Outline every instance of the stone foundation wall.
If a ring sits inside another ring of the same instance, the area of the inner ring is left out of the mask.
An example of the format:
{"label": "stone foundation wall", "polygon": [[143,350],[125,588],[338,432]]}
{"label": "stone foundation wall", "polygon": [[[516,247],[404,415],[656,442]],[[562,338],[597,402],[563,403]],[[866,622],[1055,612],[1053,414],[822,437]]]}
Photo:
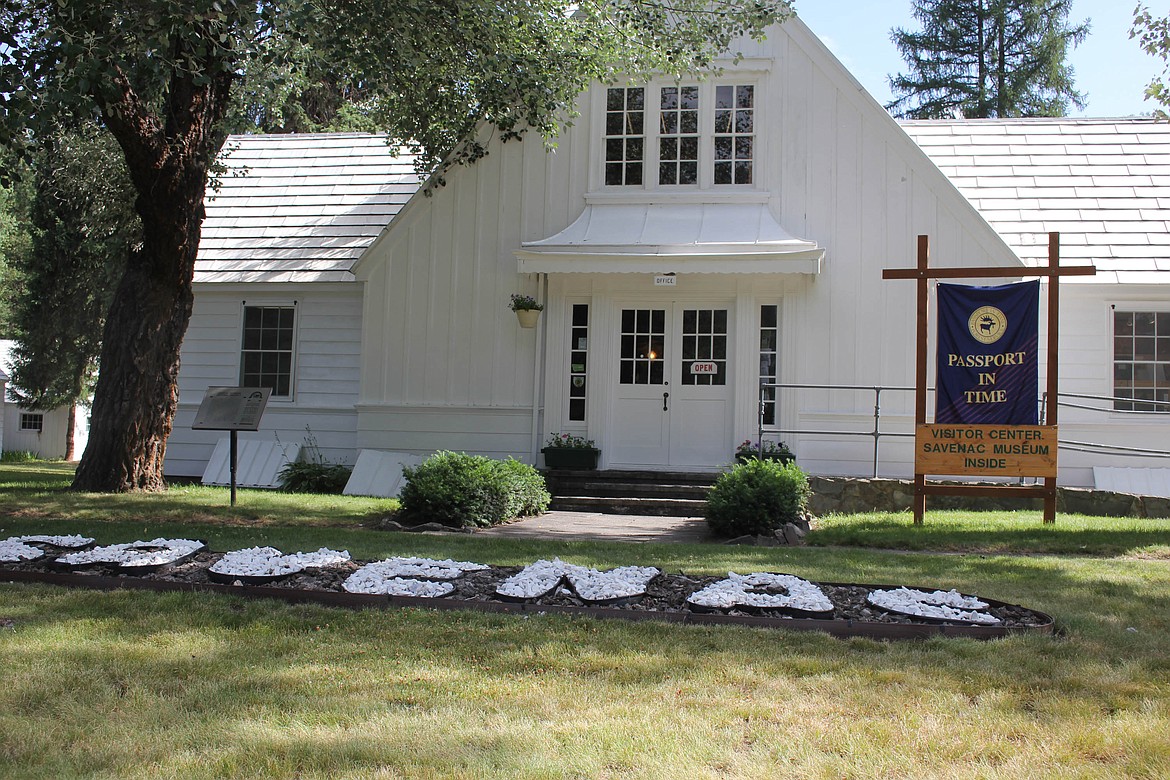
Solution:
{"label": "stone foundation wall", "polygon": [[[914,493],[913,482],[909,480],[863,479],[809,476],[809,482],[813,492],[808,510],[815,516],[879,511],[898,512],[910,511]],[[1057,509],[1061,513],[1119,517],[1170,518],[1170,498],[1141,496],[1088,489],[1058,487]],[[1044,502],[1040,499],[966,497],[962,496],[929,496],[927,509],[1014,510],[1042,510]]]}

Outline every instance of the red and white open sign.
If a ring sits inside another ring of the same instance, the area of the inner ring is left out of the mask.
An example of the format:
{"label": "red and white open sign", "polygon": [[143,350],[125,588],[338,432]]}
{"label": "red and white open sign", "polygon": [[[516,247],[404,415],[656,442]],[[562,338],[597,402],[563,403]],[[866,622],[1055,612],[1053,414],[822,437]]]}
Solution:
{"label": "red and white open sign", "polygon": [[693,362],[690,367],[690,373],[696,375],[714,375],[718,374],[718,364],[714,362]]}

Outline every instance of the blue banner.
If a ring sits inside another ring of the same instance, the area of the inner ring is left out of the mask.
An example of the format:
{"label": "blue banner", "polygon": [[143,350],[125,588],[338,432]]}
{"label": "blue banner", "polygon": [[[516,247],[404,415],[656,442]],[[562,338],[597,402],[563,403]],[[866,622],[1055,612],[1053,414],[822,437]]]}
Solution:
{"label": "blue banner", "polygon": [[1020,283],[988,287],[941,284],[937,286],[938,318],[937,380],[935,422],[949,424],[1034,425],[1038,423],[1038,375],[1037,364],[1039,280]]}

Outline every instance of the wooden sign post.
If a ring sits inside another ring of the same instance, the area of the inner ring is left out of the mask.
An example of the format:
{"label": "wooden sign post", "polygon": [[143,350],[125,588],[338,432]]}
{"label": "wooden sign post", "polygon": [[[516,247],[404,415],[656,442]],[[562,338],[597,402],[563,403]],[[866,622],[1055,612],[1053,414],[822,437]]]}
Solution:
{"label": "wooden sign post", "polygon": [[[1043,497],[1045,523],[1055,523],[1057,462],[1059,277],[1075,275],[1095,275],[1094,266],[1060,267],[1058,232],[1049,233],[1048,267],[1010,269],[993,267],[955,268],[929,268],[928,236],[918,235],[917,267],[912,269],[883,269],[883,279],[914,279],[917,283],[915,438],[915,475],[914,524],[923,524],[927,495],[943,495]],[[1048,281],[1047,399],[1044,426],[984,425],[930,425],[926,424],[928,353],[929,280],[1013,278],[1046,277]],[[930,484],[926,480],[927,475],[1043,477],[1044,486]]]}

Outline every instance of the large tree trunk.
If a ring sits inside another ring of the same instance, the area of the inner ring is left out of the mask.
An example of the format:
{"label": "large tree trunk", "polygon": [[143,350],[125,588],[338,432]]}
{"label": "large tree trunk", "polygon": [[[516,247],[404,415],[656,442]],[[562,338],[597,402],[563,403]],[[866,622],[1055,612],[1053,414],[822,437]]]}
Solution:
{"label": "large tree trunk", "polygon": [[[104,331],[99,376],[95,391],[90,438],[73,482],[73,489],[112,492],[164,489],[163,461],[177,403],[177,379],[180,347],[190,318],[192,304],[191,271],[185,271],[185,279],[158,277],[141,257],[134,257],[111,303]],[[199,231],[197,221],[189,241],[194,242],[182,264],[192,269]]]}
{"label": "large tree trunk", "polygon": [[218,131],[233,77],[231,68],[220,68],[210,79],[202,80],[180,71],[173,81],[161,116],[151,114],[126,77],[118,73],[114,81],[123,94],[119,101],[103,106],[103,117],[125,153],[127,165],[138,196],[135,206],[142,220],[143,245],[130,256],[127,268],[112,301],[105,325],[93,410],[90,438],[72,484],[75,490],[110,492],[164,489],[163,460],[178,401],[177,382],[180,348],[192,312],[192,279],[204,213],[203,202],[209,167],[224,140]]}

